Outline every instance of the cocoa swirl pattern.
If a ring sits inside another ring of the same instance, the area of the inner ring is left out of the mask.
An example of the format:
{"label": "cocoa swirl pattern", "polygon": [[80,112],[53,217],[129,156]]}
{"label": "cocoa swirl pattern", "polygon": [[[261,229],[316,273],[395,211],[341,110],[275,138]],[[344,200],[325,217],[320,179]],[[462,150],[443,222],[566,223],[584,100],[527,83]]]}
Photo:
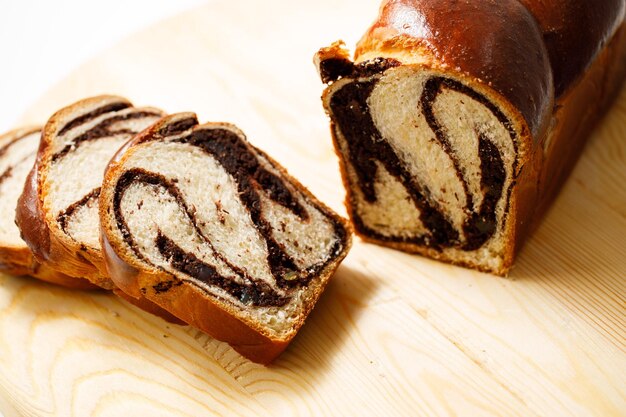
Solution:
{"label": "cocoa swirl pattern", "polygon": [[27,131],[24,133],[15,137],[1,147],[0,148],[0,158],[1,158],[14,146],[27,137],[33,134],[39,132],[36,130],[32,130],[34,131]]}
{"label": "cocoa swirl pattern", "polygon": [[[23,133],[19,134],[0,147],[0,158],[2,158],[9,152],[16,147],[21,146],[24,140],[35,134],[40,135],[40,129],[34,129],[32,130],[25,130]],[[14,168],[26,162],[31,162],[34,158],[35,153],[36,155],[36,150],[23,156],[12,165],[8,164],[2,172],[0,172],[0,186],[5,181],[12,177]]]}
{"label": "cocoa swirl pattern", "polygon": [[[101,119],[88,129],[76,135],[69,140],[62,149],[54,153],[51,158],[52,163],[58,163],[69,155],[80,150],[81,145],[87,142],[105,138],[111,138],[115,137],[125,141],[150,124],[150,123],[163,115],[156,110],[132,108],[128,102],[114,102],[103,106],[68,121],[57,133],[57,137],[71,136],[73,131],[99,118]],[[101,187],[97,187],[59,212],[56,219],[61,230],[66,233],[68,225],[74,215],[83,207],[97,203]],[[116,127],[117,124],[134,121],[141,122],[135,127]]]}
{"label": "cocoa swirl pattern", "polygon": [[[31,162],[34,158],[36,151],[24,157],[13,165],[8,166],[0,175],[0,185],[2,185],[6,180],[10,179],[13,175],[13,171],[15,167],[22,164],[26,162]],[[6,147],[17,144],[17,142],[14,142]],[[20,140],[25,138],[21,137]],[[0,153],[0,159],[2,156]]]}
{"label": "cocoa swirl pattern", "polygon": [[61,229],[66,233],[69,220],[75,213],[78,210],[82,207],[97,201],[100,194],[101,188],[99,187],[89,193],[79,200],[73,203],[61,212],[57,217],[57,221]]}
{"label": "cocoa swirl pattern", "polygon": [[[515,157],[512,171],[517,172],[517,137],[510,120],[483,95],[450,78],[433,76],[426,81],[419,100],[419,108],[437,142],[451,160],[457,177],[462,184],[465,195],[464,210],[466,217],[461,231],[457,230],[436,201],[430,197],[430,190],[410,173],[406,165],[376,126],[369,109],[368,100],[380,79],[380,74],[366,79],[352,79],[336,91],[330,99],[330,106],[337,128],[345,139],[347,150],[346,158],[355,171],[358,185],[366,201],[372,203],[377,201],[375,186],[379,163],[402,184],[419,213],[419,218],[427,230],[427,234],[416,236],[387,236],[369,227],[359,216],[357,209],[353,214],[354,225],[365,234],[384,241],[398,241],[428,246],[438,249],[452,247],[467,251],[475,250],[483,246],[494,234],[497,228],[496,207],[503,196],[508,204],[514,180],[505,191],[506,177],[505,165],[499,149],[484,133],[477,131],[481,178],[480,184],[483,195],[480,207],[476,207],[466,179],[449,140],[447,130],[438,120],[434,107],[440,93],[446,89],[462,94],[484,106],[507,131],[513,146]],[[396,66],[394,62],[387,67]]]}
{"label": "cocoa swirl pattern", "polygon": [[[138,130],[123,128],[115,129],[113,128],[116,123],[137,119],[160,117],[159,113],[139,110],[120,115],[113,115],[103,120],[85,132],[76,137],[61,150],[52,156],[52,163],[57,161],[76,149],[83,142],[100,139],[105,137],[109,137],[123,135],[131,136],[138,133]],[[89,121],[91,119],[83,119],[87,116],[94,118],[100,116],[98,110],[76,119],[64,127],[60,132],[68,132],[67,126],[71,126],[76,127]],[[83,123],[74,124],[78,119]],[[114,107],[112,106],[107,106],[107,108]]]}
{"label": "cocoa swirl pattern", "polygon": [[[283,306],[291,300],[290,291],[307,285],[342,249],[347,238],[345,229],[332,216],[325,216],[332,222],[335,240],[323,261],[299,268],[276,237],[271,224],[264,215],[262,194],[278,205],[290,211],[298,221],[306,222],[310,221],[310,214],[300,201],[293,186],[288,185],[276,172],[272,162],[259,150],[246,143],[238,134],[227,129],[196,129],[180,134],[196,124],[195,120],[189,119],[168,124],[149,140],[166,140],[172,143],[189,145],[199,149],[214,159],[234,181],[236,186],[234,198],[240,202],[250,217],[253,226],[265,242],[267,249],[267,264],[275,282],[275,286],[254,276],[245,269],[235,264],[219,251],[199,226],[201,222],[195,207],[191,207],[177,183],[158,173],[148,171],[142,168],[131,168],[121,174],[115,186],[112,205],[114,219],[122,238],[138,258],[151,265],[158,267],[143,253],[132,234],[122,206],[123,197],[131,185],[140,184],[155,187],[160,196],[166,195],[172,198],[192,225],[195,232],[212,257],[227,267],[229,274],[223,276],[216,267],[183,249],[159,227],[154,243],[157,250],[171,268],[211,286],[220,288],[231,297],[246,305],[258,307]],[[169,290],[158,285],[153,288],[157,293]]]}
{"label": "cocoa swirl pattern", "polygon": [[92,120],[104,114],[116,112],[131,107],[130,103],[124,102],[118,102],[105,105],[101,107],[75,118],[68,122],[59,130],[58,135],[61,136],[71,130]]}

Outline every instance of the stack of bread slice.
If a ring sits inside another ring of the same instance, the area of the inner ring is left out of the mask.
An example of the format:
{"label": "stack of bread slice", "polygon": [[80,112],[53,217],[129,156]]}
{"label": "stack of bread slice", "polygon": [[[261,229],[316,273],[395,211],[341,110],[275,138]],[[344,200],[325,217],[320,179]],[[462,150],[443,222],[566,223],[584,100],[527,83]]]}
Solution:
{"label": "stack of bread slice", "polygon": [[121,97],[99,96],[77,102],[55,113],[43,128],[23,129],[0,137],[0,192],[4,214],[0,227],[0,266],[7,273],[27,275],[75,288],[101,288],[110,290],[141,308],[174,322],[186,322],[233,346],[239,352],[254,361],[267,364],[281,353],[299,330],[330,278],[351,247],[350,225],[313,196],[270,157],[247,142],[245,135],[233,125],[222,123],[199,124],[193,112],[166,116],[155,108],[137,108]]}
{"label": "stack of bread slice", "polygon": [[49,282],[73,288],[88,289],[96,287],[87,280],[80,278],[73,278],[39,263],[35,259],[31,251],[20,236],[20,232],[15,223],[15,209],[26,179],[35,161],[41,133],[41,127],[33,127],[14,130],[0,136],[0,269],[14,275],[30,275]]}
{"label": "stack of bread slice", "polygon": [[160,110],[135,108],[125,99],[113,96],[100,96],[83,100],[58,111],[49,119],[42,132],[36,161],[19,202],[16,219],[23,238],[41,263],[68,276],[87,279],[98,286],[107,289],[115,287],[106,272],[99,241],[98,201],[105,168],[118,149],[128,140],[164,115]]}

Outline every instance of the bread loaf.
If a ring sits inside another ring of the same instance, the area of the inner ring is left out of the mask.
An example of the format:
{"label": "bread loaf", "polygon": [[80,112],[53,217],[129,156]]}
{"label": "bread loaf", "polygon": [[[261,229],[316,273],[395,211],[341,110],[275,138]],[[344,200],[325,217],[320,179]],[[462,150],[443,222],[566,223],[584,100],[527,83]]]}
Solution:
{"label": "bread loaf", "polygon": [[31,251],[21,238],[20,233],[15,223],[15,212],[18,199],[23,189],[26,178],[34,163],[41,135],[41,127],[17,129],[0,136],[0,270],[13,275],[29,275],[53,283],[74,288],[85,289],[96,288],[89,281],[68,277],[36,262]]}
{"label": "bread loaf", "polygon": [[268,363],[282,352],[301,326],[322,292],[329,278],[347,253],[351,243],[350,230],[346,222],[321,203],[272,159],[246,141],[245,135],[233,125],[222,123],[199,125],[193,113],[181,113],[164,118],[136,137],[122,149],[108,167],[100,196],[100,212],[103,242],[109,274],[117,286],[132,297],[144,297],[186,322],[218,339],[228,342],[241,354],[256,362]]}
{"label": "bread loaf", "polygon": [[85,279],[102,288],[113,289],[113,284],[107,276],[99,240],[98,198],[105,168],[112,157],[127,140],[160,118],[164,114],[159,110],[148,108],[135,108],[125,99],[113,96],[100,96],[83,100],[60,110],[52,116],[44,127],[35,165],[30,173],[19,201],[16,214],[16,222],[26,243],[32,251],[37,261],[48,268],[78,279]]}
{"label": "bread loaf", "polygon": [[322,80],[329,85],[323,96],[347,192],[347,207],[356,230],[365,240],[496,274],[507,275],[524,240],[537,223],[567,177],[590,132],[617,93],[626,67],[625,1],[558,0],[552,3],[538,0],[387,0],[382,3],[378,19],[359,42],[353,61],[340,41],[317,52],[316,61]]}

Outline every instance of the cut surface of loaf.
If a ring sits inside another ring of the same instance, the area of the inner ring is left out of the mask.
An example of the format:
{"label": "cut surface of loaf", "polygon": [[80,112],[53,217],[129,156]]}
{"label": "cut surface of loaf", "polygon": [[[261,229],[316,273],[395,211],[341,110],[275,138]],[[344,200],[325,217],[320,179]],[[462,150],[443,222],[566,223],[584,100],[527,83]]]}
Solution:
{"label": "cut surface of loaf", "polygon": [[193,113],[182,113],[166,117],[134,139],[118,154],[109,167],[100,197],[100,214],[110,276],[118,287],[135,297],[144,296],[184,321],[231,345],[243,355],[257,362],[268,363],[280,353],[294,336],[315,304],[332,273],[346,255],[351,243],[349,227],[346,222],[321,203],[265,154],[248,143],[243,133],[233,125],[222,123],[199,125]]}
{"label": "cut surface of loaf", "polygon": [[133,136],[159,119],[163,114],[160,110],[149,108],[136,108],[124,98],[113,96],[99,96],[80,101],[60,110],[51,117],[44,128],[35,166],[29,176],[18,206],[16,221],[26,242],[40,263],[72,277],[84,278],[103,288],[113,289],[112,282],[107,278],[99,240],[98,198],[105,168],[118,149]]}
{"label": "cut surface of loaf", "polygon": [[94,287],[88,281],[72,278],[48,269],[35,261],[31,251],[20,236],[20,232],[15,223],[15,215],[18,199],[22,192],[26,178],[33,166],[40,140],[41,132],[41,127],[17,129],[0,136],[0,270],[15,275],[27,275],[58,284],[75,288],[88,289]]}
{"label": "cut surface of loaf", "polygon": [[[626,50],[622,26],[624,15],[623,2],[610,1],[602,7],[586,42],[599,44],[581,49],[595,52],[574,78],[570,70],[553,73],[550,62],[561,62],[553,45],[544,43],[544,31],[552,28],[544,15],[533,15],[543,7],[530,8],[519,0],[452,2],[437,0],[391,0],[383,2],[379,18],[359,43],[354,62],[340,41],[319,51],[315,58],[322,80],[329,85],[323,96],[346,188],[348,209],[357,233],[372,242],[501,275],[507,274],[521,243],[542,211],[536,208],[548,204],[557,188],[558,178],[565,178],[579,152],[564,152],[562,161],[551,149],[564,143],[578,150],[591,129],[605,109],[624,73],[618,74]],[[549,11],[551,21],[574,19],[566,10],[561,12]],[[567,44],[574,31],[569,30],[558,43]],[[576,0],[560,1],[575,7]],[[563,130],[565,121],[574,125]],[[590,99],[592,103],[583,108],[583,102]]]}
{"label": "cut surface of loaf", "polygon": [[517,173],[522,127],[483,94],[469,88],[461,81],[441,72],[405,67],[386,70],[384,75],[358,80],[342,79],[332,86],[333,92],[326,103],[337,127],[335,133],[336,146],[344,159],[344,172],[350,192],[349,203],[356,230],[377,241],[393,244],[398,243],[407,248],[432,248],[432,254],[457,259],[459,263],[483,265],[487,269],[499,270],[508,256],[506,242],[512,232],[505,222],[510,205],[511,188]]}

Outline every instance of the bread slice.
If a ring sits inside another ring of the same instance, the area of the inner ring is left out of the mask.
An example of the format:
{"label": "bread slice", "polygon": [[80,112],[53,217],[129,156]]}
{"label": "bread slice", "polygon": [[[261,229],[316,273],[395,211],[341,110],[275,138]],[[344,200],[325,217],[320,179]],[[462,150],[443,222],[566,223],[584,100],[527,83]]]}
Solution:
{"label": "bread slice", "polygon": [[23,189],[26,178],[34,163],[42,128],[36,127],[34,128],[26,128],[12,131],[0,136],[0,263],[2,270],[14,275],[27,275],[33,272],[33,260],[31,251],[21,238],[14,220],[17,201]]}
{"label": "bread slice", "polygon": [[222,123],[199,125],[194,113],[182,113],[166,117],[133,139],[114,159],[107,170],[100,198],[102,234],[110,276],[118,287],[134,297],[144,296],[182,320],[219,339],[229,343],[241,354],[256,362],[268,363],[282,352],[301,326],[335,270],[350,248],[351,235],[348,223],[321,203],[272,159],[246,141],[245,135],[233,125]]}
{"label": "bread slice", "polygon": [[103,288],[112,289],[114,285],[107,276],[99,240],[98,197],[105,168],[110,160],[120,147],[133,136],[160,118],[163,114],[160,110],[149,108],[135,108],[124,98],[112,96],[100,96],[82,100],[59,111],[50,118],[43,131],[36,162],[18,205],[16,221],[24,239],[39,262],[48,267],[72,277],[84,278]]}
{"label": "bread slice", "polygon": [[34,260],[32,253],[20,236],[20,233],[15,223],[15,212],[18,199],[23,189],[26,178],[33,166],[39,144],[41,133],[41,127],[19,128],[0,136],[0,270],[13,275],[29,275],[53,283],[79,289],[89,289],[95,287],[86,280],[71,278],[43,266]]}

